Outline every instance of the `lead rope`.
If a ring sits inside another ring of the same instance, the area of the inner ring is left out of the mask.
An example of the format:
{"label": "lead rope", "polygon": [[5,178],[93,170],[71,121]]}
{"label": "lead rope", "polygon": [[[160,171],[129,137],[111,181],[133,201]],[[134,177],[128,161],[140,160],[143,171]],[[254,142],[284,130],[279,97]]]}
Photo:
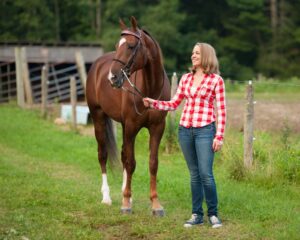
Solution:
{"label": "lead rope", "polygon": [[[140,113],[137,108],[135,98],[135,96],[140,96],[141,98],[145,98],[144,94],[142,93],[141,92],[136,86],[136,85],[131,82],[126,73],[122,68],[121,70],[122,72],[124,76],[125,76],[131,87],[135,89],[139,94],[139,95],[129,89],[122,86],[122,89],[134,95],[133,98],[134,98],[133,100],[136,113],[141,116],[146,110],[144,112]],[[161,97],[163,89],[164,83],[164,75],[163,77],[163,81],[161,89],[161,91],[157,100],[159,100]],[[135,72],[135,82],[136,84],[136,80],[137,72]]]}

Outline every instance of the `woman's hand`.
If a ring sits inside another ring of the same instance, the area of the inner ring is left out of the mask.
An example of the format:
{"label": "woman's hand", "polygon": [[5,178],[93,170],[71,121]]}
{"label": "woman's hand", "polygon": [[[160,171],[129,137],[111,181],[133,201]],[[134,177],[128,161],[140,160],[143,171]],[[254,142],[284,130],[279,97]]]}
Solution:
{"label": "woman's hand", "polygon": [[220,150],[222,148],[223,142],[218,140],[217,138],[214,138],[213,143],[213,151],[216,152]]}
{"label": "woman's hand", "polygon": [[143,98],[143,102],[145,107],[150,108],[151,108],[153,101],[153,99],[149,98]]}

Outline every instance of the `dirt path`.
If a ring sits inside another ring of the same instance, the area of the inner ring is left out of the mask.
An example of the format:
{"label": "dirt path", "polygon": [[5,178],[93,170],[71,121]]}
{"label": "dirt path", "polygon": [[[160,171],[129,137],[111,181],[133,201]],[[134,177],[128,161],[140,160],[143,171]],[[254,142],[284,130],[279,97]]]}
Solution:
{"label": "dirt path", "polygon": [[[264,100],[260,101],[257,101],[254,107],[254,129],[257,130],[269,131],[273,131],[277,132],[282,131],[283,128],[287,126],[294,132],[300,133],[300,102],[297,101],[293,102],[285,102],[269,101]],[[243,125],[245,102],[240,100],[227,100],[227,112],[228,126],[235,128],[242,129]]]}

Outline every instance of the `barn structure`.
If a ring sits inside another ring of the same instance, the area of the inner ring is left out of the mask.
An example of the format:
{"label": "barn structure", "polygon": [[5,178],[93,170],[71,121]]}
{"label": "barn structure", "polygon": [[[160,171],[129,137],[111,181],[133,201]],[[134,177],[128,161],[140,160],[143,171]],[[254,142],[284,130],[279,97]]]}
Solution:
{"label": "barn structure", "polygon": [[[41,103],[41,76],[43,66],[46,66],[47,72],[47,99],[49,103],[54,102],[62,102],[69,101],[70,97],[70,77],[74,76],[76,80],[77,90],[77,99],[84,99],[84,90],[86,77],[86,73],[89,69],[92,63],[99,57],[103,55],[103,47],[99,44],[71,43],[43,43],[21,42],[0,42],[0,103],[7,102],[17,99],[18,84],[24,88],[24,100],[28,103]],[[19,78],[19,84],[17,83]]]}

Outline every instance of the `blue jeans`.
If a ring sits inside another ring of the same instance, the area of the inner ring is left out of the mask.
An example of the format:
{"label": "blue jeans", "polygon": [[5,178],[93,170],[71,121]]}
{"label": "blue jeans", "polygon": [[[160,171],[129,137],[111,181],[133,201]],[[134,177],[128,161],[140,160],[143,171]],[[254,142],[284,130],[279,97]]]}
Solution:
{"label": "blue jeans", "polygon": [[215,123],[212,123],[206,126],[198,128],[186,128],[180,125],[178,132],[179,142],[185,159],[190,173],[190,180],[192,196],[192,214],[193,213],[203,216],[203,211],[202,204],[205,196],[208,212],[208,216],[217,215],[217,206],[218,202],[217,195],[216,186],[213,174],[213,168],[214,152],[212,147],[214,138],[216,131]]}

